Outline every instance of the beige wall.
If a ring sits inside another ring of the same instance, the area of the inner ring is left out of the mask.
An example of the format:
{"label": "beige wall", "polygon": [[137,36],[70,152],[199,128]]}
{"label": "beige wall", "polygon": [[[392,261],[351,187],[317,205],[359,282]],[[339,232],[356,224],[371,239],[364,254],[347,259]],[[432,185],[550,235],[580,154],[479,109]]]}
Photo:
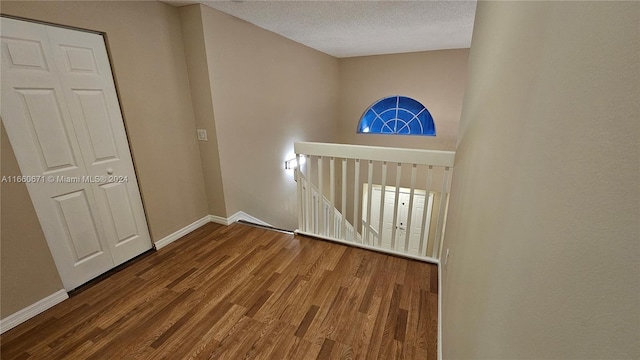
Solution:
{"label": "beige wall", "polygon": [[461,123],[445,248],[452,249],[448,264],[443,267],[443,350],[445,359],[628,359],[640,357],[640,258],[639,211],[640,201],[640,102],[640,3],[565,2],[479,2],[470,57],[469,80]]}
{"label": "beige wall", "polygon": [[[388,55],[371,56],[340,59],[339,65],[340,77],[339,109],[338,113],[339,125],[338,141],[342,143],[365,145],[403,147],[437,150],[455,150],[458,128],[467,76],[468,49],[457,49]],[[379,99],[394,95],[402,95],[412,97],[425,105],[433,117],[436,128],[436,137],[397,136],[362,134],[356,134],[357,125],[364,111]]]}
{"label": "beige wall", "polygon": [[[46,297],[63,288],[62,284],[31,201],[25,183],[2,183],[0,187],[1,207],[0,228],[0,318],[4,318]],[[0,177],[21,175],[14,153],[10,146],[4,146],[10,142],[2,125],[0,143],[2,143]]]}
{"label": "beige wall", "polygon": [[196,142],[194,117],[190,94],[178,8],[154,1],[16,1],[2,1],[0,11],[5,14],[70,26],[105,32],[126,126],[133,155],[152,238],[156,241],[208,214],[208,210],[198,146]]}
{"label": "beige wall", "polygon": [[216,129],[211,84],[211,75],[209,71],[201,10],[201,6],[197,5],[180,7],[180,13],[191,94],[196,123],[196,127],[207,131],[208,141],[199,141],[199,146],[208,202],[209,214],[224,217],[233,215],[232,213],[228,214],[226,210],[220,161],[218,145],[218,135]]}
{"label": "beige wall", "polygon": [[[68,1],[26,2],[1,1],[0,13],[9,15],[106,32],[113,68],[152,238],[156,241],[208,214],[208,208],[198,146],[196,142],[194,116],[191,102],[178,9],[158,2],[72,2]],[[1,284],[3,317],[29,305],[62,288],[34,211],[23,187],[2,184],[2,279]],[[3,141],[0,145],[3,158],[2,169],[4,174],[6,157],[13,158],[9,141]],[[17,173],[19,168],[5,169]]]}
{"label": "beige wall", "polygon": [[[227,215],[243,211],[275,226],[293,230],[297,225],[295,184],[291,171],[284,171],[284,161],[293,154],[293,142],[298,141],[329,141],[335,137],[338,84],[338,60],[334,58],[210,8],[201,7],[204,35],[211,87]],[[213,126],[213,119],[208,119],[206,126]]]}

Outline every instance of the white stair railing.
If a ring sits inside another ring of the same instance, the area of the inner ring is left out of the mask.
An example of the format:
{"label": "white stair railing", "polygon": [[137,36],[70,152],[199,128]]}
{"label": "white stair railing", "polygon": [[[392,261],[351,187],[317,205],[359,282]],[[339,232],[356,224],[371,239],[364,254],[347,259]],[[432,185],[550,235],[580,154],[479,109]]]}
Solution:
{"label": "white stair railing", "polygon": [[[305,176],[298,172],[297,182],[302,188],[303,195],[301,198],[302,208],[309,212],[308,216],[303,217],[305,224],[305,228],[313,229],[313,233],[329,233],[331,228],[335,229],[335,236],[351,242],[357,241],[361,242],[361,235],[355,231],[353,225],[347,221],[337,209],[332,206],[329,200],[323,196],[322,207],[321,207],[325,222],[321,224],[319,220],[319,201],[320,195],[318,189],[315,185],[310,185]],[[310,206],[306,204],[308,198],[307,193],[311,189],[311,202]],[[319,227],[325,227],[320,230]],[[333,217],[331,214],[333,211]]]}
{"label": "white stair railing", "polygon": [[298,228],[297,233],[425,261],[438,263],[440,257],[442,240],[445,226],[451,174],[455,156],[455,152],[320,143],[298,142],[294,144],[297,162]]}

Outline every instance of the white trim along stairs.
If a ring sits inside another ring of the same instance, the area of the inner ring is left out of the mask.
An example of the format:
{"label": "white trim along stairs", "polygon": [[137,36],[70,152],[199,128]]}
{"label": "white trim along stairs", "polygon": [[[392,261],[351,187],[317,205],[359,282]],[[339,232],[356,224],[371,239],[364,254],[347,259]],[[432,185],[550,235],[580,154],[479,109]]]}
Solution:
{"label": "white trim along stairs", "polygon": [[182,228],[171,234],[170,234],[155,242],[154,247],[158,250],[166,246],[189,233],[210,222],[212,222],[224,225],[229,225],[238,221],[243,220],[257,224],[271,227],[271,225],[242,211],[238,211],[230,217],[226,218],[213,215],[208,215]]}

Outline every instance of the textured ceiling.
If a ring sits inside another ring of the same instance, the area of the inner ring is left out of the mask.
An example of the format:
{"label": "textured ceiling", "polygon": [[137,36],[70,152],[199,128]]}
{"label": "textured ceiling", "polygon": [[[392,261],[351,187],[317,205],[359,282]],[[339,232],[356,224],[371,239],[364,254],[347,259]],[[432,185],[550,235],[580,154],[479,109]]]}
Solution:
{"label": "textured ceiling", "polygon": [[[476,6],[476,1],[267,1],[203,1],[198,2],[244,20],[320,51],[339,58],[358,56],[470,47]],[[175,5],[180,5],[180,0],[166,1]]]}

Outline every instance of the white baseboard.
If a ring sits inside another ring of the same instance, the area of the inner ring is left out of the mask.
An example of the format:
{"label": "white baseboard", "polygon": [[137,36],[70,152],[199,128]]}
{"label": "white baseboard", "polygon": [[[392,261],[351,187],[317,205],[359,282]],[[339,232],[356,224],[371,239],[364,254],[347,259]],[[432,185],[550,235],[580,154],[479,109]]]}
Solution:
{"label": "white baseboard", "polygon": [[157,251],[193,231],[210,222],[212,222],[224,225],[229,225],[238,221],[243,220],[254,223],[271,227],[271,225],[242,211],[239,211],[228,218],[214,215],[208,215],[161,239],[154,243]]}
{"label": "white baseboard", "polygon": [[273,226],[265,222],[246,213],[242,211],[237,212],[227,219],[228,220],[228,224],[234,223],[240,220],[242,220],[253,223],[266,226],[273,227]]}
{"label": "white baseboard", "polygon": [[209,215],[210,222],[216,223],[224,225],[228,225],[230,224],[228,219],[226,218],[214,215]]}
{"label": "white baseboard", "polygon": [[166,246],[193,231],[210,222],[210,214],[204,217],[163,238],[155,242],[155,246],[156,250],[158,250]]}
{"label": "white baseboard", "polygon": [[35,303],[21,310],[0,320],[0,334],[1,334],[32,318],[65,300],[68,299],[68,293],[63,289],[58,291]]}

